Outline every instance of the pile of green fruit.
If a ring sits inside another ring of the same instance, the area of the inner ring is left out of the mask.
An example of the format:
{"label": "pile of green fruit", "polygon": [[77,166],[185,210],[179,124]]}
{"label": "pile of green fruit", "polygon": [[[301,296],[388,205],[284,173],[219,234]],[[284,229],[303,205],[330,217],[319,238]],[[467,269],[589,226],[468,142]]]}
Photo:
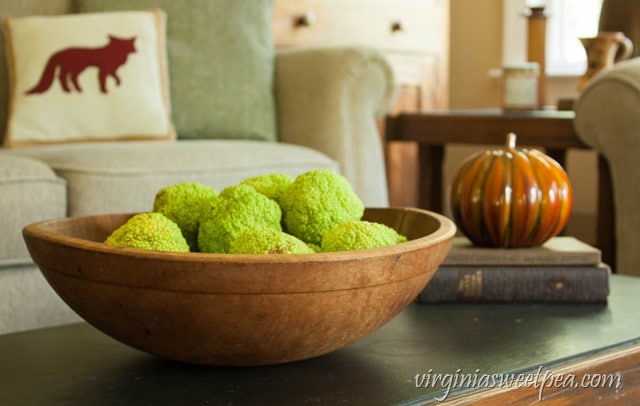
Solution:
{"label": "pile of green fruit", "polygon": [[287,254],[341,251],[381,247],[406,241],[405,237],[386,225],[362,220],[364,206],[346,178],[334,171],[322,169],[305,172],[294,179],[285,174],[270,174],[249,178],[239,184],[225,188],[219,194],[212,188],[199,183],[187,182],[165,187],[158,191],[153,202],[153,211],[135,215],[111,234],[104,243],[111,245],[163,251],[250,254],[276,253]]}

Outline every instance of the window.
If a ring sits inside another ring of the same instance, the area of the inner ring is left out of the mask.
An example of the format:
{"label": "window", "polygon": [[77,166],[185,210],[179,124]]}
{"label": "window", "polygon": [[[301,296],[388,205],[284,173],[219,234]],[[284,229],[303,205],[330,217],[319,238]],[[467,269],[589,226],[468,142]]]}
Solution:
{"label": "window", "polygon": [[547,16],[546,61],[546,73],[551,76],[572,75],[581,75],[586,70],[586,54],[579,38],[593,36],[597,34],[599,17],[602,0],[504,0],[504,23],[503,64],[511,64],[526,61],[526,11],[528,7],[537,6],[544,6]]}

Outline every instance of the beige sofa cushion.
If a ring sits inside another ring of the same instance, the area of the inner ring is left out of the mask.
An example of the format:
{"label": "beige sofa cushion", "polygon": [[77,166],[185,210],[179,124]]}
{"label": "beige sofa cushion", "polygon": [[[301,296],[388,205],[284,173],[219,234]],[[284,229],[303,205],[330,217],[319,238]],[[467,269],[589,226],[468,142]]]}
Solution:
{"label": "beige sofa cushion", "polygon": [[0,335],[20,331],[47,327],[81,321],[80,317],[67,306],[46,281],[40,271],[35,265],[28,266],[12,267],[0,270]]}
{"label": "beige sofa cushion", "polygon": [[151,210],[155,194],[161,187],[185,181],[199,182],[213,187],[218,190],[252,176],[267,173],[279,172],[294,176],[308,170],[322,168],[338,169],[338,164],[320,152],[304,147],[289,144],[258,141],[221,140],[193,140],[189,141],[127,142],[86,143],[58,145],[11,150],[6,153],[29,156],[47,163],[68,182],[69,216],[80,215],[147,211]]}
{"label": "beige sofa cushion", "polygon": [[0,216],[0,232],[2,236],[0,240],[0,268],[7,266],[32,263],[23,240],[21,232],[22,228],[31,223],[52,218],[64,217],[66,213],[66,189],[65,182],[56,176],[50,168],[41,162],[27,158],[7,154],[0,152]]}

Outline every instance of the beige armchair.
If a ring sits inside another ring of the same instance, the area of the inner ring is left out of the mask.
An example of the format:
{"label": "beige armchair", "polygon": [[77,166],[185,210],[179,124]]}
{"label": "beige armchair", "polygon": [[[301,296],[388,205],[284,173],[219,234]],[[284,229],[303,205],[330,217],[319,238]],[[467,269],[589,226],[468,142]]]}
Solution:
{"label": "beige armchair", "polygon": [[640,275],[640,127],[640,57],[615,64],[613,68],[594,77],[580,95],[574,106],[575,114],[575,127],[580,138],[607,159],[610,167],[615,214],[616,273]]}

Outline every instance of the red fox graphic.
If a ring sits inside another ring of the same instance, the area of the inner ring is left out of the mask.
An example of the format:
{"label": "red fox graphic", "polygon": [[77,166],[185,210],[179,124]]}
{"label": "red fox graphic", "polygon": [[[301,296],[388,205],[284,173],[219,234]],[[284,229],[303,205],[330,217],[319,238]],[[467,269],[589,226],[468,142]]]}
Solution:
{"label": "red fox graphic", "polygon": [[99,69],[98,76],[101,93],[107,93],[106,82],[108,76],[113,77],[119,86],[121,82],[116,70],[125,63],[130,53],[136,52],[134,44],[136,37],[123,39],[110,35],[108,45],[96,48],[71,47],[63,49],[55,53],[49,58],[38,83],[25,94],[36,94],[43,93],[51,87],[54,81],[56,73],[59,69],[58,78],[63,90],[68,93],[72,90],[68,83],[69,79],[78,92],[83,92],[78,82],[78,77],[87,67],[94,66]]}

